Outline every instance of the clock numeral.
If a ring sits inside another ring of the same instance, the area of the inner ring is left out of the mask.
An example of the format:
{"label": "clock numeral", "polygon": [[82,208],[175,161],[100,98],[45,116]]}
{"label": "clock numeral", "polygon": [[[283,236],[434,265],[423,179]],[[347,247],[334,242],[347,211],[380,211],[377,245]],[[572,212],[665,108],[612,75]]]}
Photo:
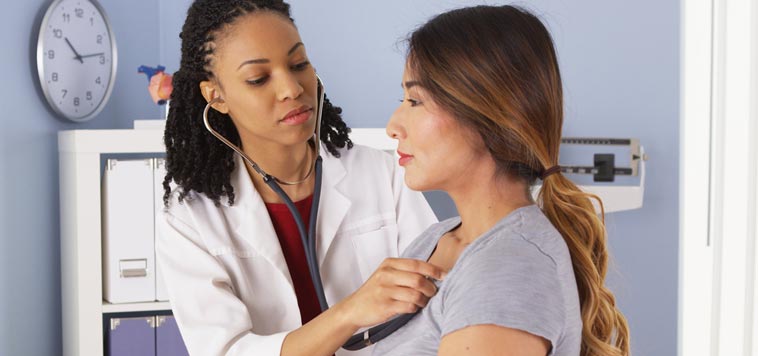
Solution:
{"label": "clock numeral", "polygon": [[86,94],[86,100],[91,101],[92,99],[92,93],[91,91],[87,91]]}
{"label": "clock numeral", "polygon": [[50,59],[54,59],[55,57],[55,51],[53,50],[49,50],[48,53],[48,58]]}
{"label": "clock numeral", "polygon": [[90,19],[90,22],[91,26],[94,26],[94,18],[92,17],[88,18]]}
{"label": "clock numeral", "polygon": [[75,97],[73,101],[74,105],[78,107],[80,105],[80,101],[79,97]]}
{"label": "clock numeral", "polygon": [[68,90],[64,89],[60,90],[62,91],[62,97],[64,100],[67,94]]}
{"label": "clock numeral", "polygon": [[105,58],[102,54],[100,57],[99,55],[99,63],[101,64],[105,64]]}
{"label": "clock numeral", "polygon": [[103,37],[101,36],[103,35],[97,35],[97,44],[102,44]]}
{"label": "clock numeral", "polygon": [[62,16],[63,16],[63,20],[64,22],[69,23],[70,21],[70,14],[67,13],[63,13]]}
{"label": "clock numeral", "polygon": [[96,84],[101,84],[101,78],[98,76],[95,81]]}
{"label": "clock numeral", "polygon": [[62,38],[62,30],[60,29],[54,29],[53,32],[55,38]]}
{"label": "clock numeral", "polygon": [[84,12],[84,10],[80,8],[76,8],[75,11],[76,17],[81,18],[83,18]]}
{"label": "clock numeral", "polygon": [[57,82],[58,80],[58,74],[57,72],[53,72],[52,75],[52,80],[53,82]]}

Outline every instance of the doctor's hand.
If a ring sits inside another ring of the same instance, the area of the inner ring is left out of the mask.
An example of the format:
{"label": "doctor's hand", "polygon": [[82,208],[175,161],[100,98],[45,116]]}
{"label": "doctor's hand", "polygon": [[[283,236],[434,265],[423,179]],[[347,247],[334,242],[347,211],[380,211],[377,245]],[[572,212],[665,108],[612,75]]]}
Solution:
{"label": "doctor's hand", "polygon": [[386,258],[372,275],[359,289],[339,303],[338,306],[354,327],[361,328],[375,325],[388,320],[398,314],[412,313],[426,305],[430,298],[436,294],[437,290],[435,285],[429,278],[442,280],[446,274],[441,268],[420,260],[396,258]]}

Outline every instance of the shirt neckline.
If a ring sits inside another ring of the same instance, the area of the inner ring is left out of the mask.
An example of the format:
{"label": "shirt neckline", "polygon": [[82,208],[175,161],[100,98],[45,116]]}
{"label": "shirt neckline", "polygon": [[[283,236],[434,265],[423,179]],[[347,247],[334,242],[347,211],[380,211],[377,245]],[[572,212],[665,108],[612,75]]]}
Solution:
{"label": "shirt neckline", "polygon": [[[289,211],[288,207],[287,207],[286,203],[270,203],[264,202],[267,209],[279,212],[280,211]],[[311,201],[312,203],[313,193],[305,198],[296,202],[293,202],[296,208],[301,209],[310,206]]]}
{"label": "shirt neckline", "polygon": [[[445,283],[445,281],[449,280],[459,268],[463,259],[468,256],[475,247],[489,240],[487,237],[506,227],[519,218],[524,211],[537,207],[535,203],[515,209],[502,218],[489,229],[478,237],[471,243],[465,247],[452,267],[448,272],[446,277],[443,281],[434,280],[435,285],[437,286],[439,291]],[[423,261],[428,262],[436,248],[441,238],[445,234],[458,227],[462,222],[460,215],[442,223],[447,223],[445,227],[440,232],[439,230],[433,240],[433,244],[430,243],[424,250],[422,255]]]}

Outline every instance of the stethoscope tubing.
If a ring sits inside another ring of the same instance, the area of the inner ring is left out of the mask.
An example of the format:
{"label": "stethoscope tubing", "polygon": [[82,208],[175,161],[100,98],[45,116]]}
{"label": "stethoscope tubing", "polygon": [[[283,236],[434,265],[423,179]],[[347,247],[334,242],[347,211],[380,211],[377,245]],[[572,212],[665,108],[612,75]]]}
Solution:
{"label": "stethoscope tubing", "polygon": [[343,344],[342,348],[352,351],[360,350],[373,344],[385,338],[410,321],[421,309],[413,313],[402,314],[386,322],[368,329],[361,333],[356,334],[352,336]]}
{"label": "stethoscope tubing", "polygon": [[317,212],[320,201],[320,196],[322,172],[322,157],[318,155],[314,164],[315,174],[315,181],[314,190],[308,229],[307,234],[302,217],[292,201],[289,197],[281,188],[274,179],[264,179],[265,183],[282,199],[290,211],[297,226],[304,249],[311,279],[318,298],[321,311],[324,311],[329,308],[325,296],[323,285],[320,276],[320,271],[318,259],[316,252],[315,229],[317,222]]}

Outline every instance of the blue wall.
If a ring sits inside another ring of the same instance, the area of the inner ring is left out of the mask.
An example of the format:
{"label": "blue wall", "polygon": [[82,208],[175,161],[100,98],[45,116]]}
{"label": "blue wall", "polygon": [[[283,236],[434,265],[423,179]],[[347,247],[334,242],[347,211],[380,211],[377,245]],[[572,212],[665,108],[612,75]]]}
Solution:
{"label": "blue wall", "polygon": [[[61,353],[60,263],[57,134],[59,130],[75,129],[130,128],[134,119],[160,118],[162,110],[153,104],[146,89],[147,81],[144,75],[136,73],[140,64],[164,64],[161,40],[175,41],[168,48],[177,48],[170,58],[178,56],[178,27],[171,35],[169,26],[183,20],[188,0],[160,0],[160,4],[154,0],[101,0],[101,4],[109,15],[115,35],[119,54],[119,64],[115,86],[110,101],[98,117],[84,124],[69,123],[55,117],[48,108],[38,85],[35,56],[38,28],[50,0],[5,1],[5,10],[0,13],[0,37],[7,52],[0,60],[4,72],[1,93],[3,110],[0,146],[0,243],[0,355],[56,356]],[[172,22],[161,22],[161,17],[171,18]],[[169,62],[178,65],[178,60]]]}
{"label": "blue wall", "polygon": [[[650,157],[644,209],[608,215],[607,220],[614,263],[608,277],[621,307],[630,320],[634,350],[637,355],[676,355],[678,239],[679,45],[679,1],[643,0],[632,2],[528,0],[519,3],[538,12],[546,20],[556,40],[566,88],[566,135],[640,137]],[[4,113],[0,137],[0,355],[58,355],[61,346],[57,140],[57,130],[93,128],[129,128],[134,119],[158,118],[162,111],[148,99],[145,77],[136,73],[138,64],[165,64],[170,71],[178,68],[179,32],[189,0],[101,0],[103,6],[110,15],[118,43],[119,69],[113,96],[104,111],[88,124],[66,123],[51,115],[38,88],[34,55],[37,29],[48,0],[11,1],[0,15],[0,38],[10,53],[0,59],[5,72],[2,96]],[[345,109],[345,117],[351,127],[383,127],[402,94],[399,85],[404,61],[402,39],[411,29],[430,16],[443,10],[482,1],[404,1],[292,0],[296,20],[312,60],[325,81],[333,101]]]}

